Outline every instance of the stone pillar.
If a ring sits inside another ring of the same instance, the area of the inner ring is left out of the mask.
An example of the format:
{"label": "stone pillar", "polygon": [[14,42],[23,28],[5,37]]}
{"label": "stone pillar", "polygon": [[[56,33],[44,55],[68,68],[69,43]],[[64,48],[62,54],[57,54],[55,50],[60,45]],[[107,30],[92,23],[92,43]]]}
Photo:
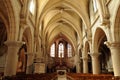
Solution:
{"label": "stone pillar", "polygon": [[113,72],[113,66],[112,59],[111,57],[107,63],[108,68],[107,66],[108,73],[109,72]]}
{"label": "stone pillar", "polygon": [[92,66],[93,74],[100,74],[100,66],[99,55],[101,54],[97,53],[92,53],[90,54],[92,58]]}
{"label": "stone pillar", "polygon": [[76,64],[76,73],[81,73],[80,62],[80,60],[79,55],[75,55],[75,58],[76,62],[75,60]]}
{"label": "stone pillar", "polygon": [[27,53],[27,66],[26,73],[28,74],[33,73],[33,69],[34,57],[34,53]]}
{"label": "stone pillar", "polygon": [[112,60],[113,64],[114,76],[120,76],[120,43],[110,43],[110,48]]}
{"label": "stone pillar", "polygon": [[6,41],[5,43],[8,47],[7,55],[6,60],[5,68],[4,72],[4,76],[11,76],[16,75],[17,64],[18,60],[18,52],[20,48],[24,43],[19,41]]}
{"label": "stone pillar", "polygon": [[86,57],[81,58],[83,59],[83,73],[88,73],[88,58]]}
{"label": "stone pillar", "polygon": [[81,73],[80,64],[80,62],[77,62],[76,67],[76,73]]}

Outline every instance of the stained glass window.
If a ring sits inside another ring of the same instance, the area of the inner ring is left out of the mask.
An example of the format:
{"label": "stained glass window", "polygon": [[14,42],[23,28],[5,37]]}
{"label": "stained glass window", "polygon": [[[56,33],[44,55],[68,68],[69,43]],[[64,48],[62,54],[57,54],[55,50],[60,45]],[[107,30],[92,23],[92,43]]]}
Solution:
{"label": "stained glass window", "polygon": [[64,45],[65,44],[61,43],[60,42],[59,46],[58,50],[59,49],[58,53],[58,57],[64,57]]}
{"label": "stained glass window", "polygon": [[72,57],[72,47],[69,43],[67,46],[67,51],[68,57]]}
{"label": "stained glass window", "polygon": [[51,50],[50,55],[51,57],[55,57],[55,44],[54,42],[51,46]]}

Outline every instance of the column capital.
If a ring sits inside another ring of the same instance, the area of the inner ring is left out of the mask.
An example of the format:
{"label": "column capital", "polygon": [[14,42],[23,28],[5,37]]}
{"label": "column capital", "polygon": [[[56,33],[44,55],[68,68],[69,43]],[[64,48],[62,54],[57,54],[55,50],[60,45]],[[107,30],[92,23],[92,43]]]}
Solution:
{"label": "column capital", "polygon": [[25,45],[25,42],[19,41],[6,41],[4,44],[8,46],[19,47],[23,45],[24,43]]}
{"label": "column capital", "polygon": [[89,53],[92,58],[96,58],[99,57],[100,53]]}
{"label": "column capital", "polygon": [[26,51],[27,56],[33,56],[37,53],[32,52],[28,52],[28,54]]}
{"label": "column capital", "polygon": [[8,47],[8,53],[6,57],[6,62],[5,67],[6,65],[4,72],[4,76],[9,76],[16,75],[17,64],[18,60],[18,52],[20,48],[24,43],[25,42],[19,41],[9,41],[9,40],[5,42],[5,45],[9,46]]}
{"label": "column capital", "polygon": [[110,42],[107,41],[103,43],[106,44],[108,48],[120,48],[120,42]]}
{"label": "column capital", "polygon": [[88,60],[88,57],[82,57],[83,60]]}
{"label": "column capital", "polygon": [[110,20],[105,18],[104,17],[102,22],[101,20],[101,24],[102,26],[105,25],[109,25],[107,26],[109,29],[110,21]]}

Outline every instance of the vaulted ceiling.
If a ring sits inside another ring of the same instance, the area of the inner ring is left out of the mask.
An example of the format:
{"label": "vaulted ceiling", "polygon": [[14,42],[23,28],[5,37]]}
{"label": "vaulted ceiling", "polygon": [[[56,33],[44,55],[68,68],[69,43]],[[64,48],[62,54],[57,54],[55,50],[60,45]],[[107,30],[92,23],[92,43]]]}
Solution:
{"label": "vaulted ceiling", "polygon": [[[91,0],[35,0],[37,5],[36,12],[37,12],[36,15],[36,27],[38,27],[39,31],[37,34],[43,35],[44,37],[47,41],[48,45],[55,40],[56,37],[58,36],[62,37],[62,35],[66,37],[73,46],[74,48],[78,43],[82,42],[83,34],[83,24],[85,28],[86,29],[90,27],[89,12],[89,1]],[[6,6],[2,3],[4,3],[4,0],[0,0],[1,5],[0,8],[0,15],[1,13],[6,20],[6,23],[8,19],[8,15],[5,9],[6,9]],[[2,21],[4,21],[0,19],[0,23]]]}
{"label": "vaulted ceiling", "polygon": [[38,0],[37,17],[38,21],[39,24],[43,24],[41,25],[43,26],[39,25],[41,31],[43,31],[43,33],[48,42],[49,45],[55,37],[62,34],[63,35],[67,37],[67,38],[72,44],[74,46],[78,43],[82,41],[83,34],[82,33],[82,25],[84,24],[87,29],[90,25],[89,18],[89,10],[88,12],[89,4],[89,0]]}

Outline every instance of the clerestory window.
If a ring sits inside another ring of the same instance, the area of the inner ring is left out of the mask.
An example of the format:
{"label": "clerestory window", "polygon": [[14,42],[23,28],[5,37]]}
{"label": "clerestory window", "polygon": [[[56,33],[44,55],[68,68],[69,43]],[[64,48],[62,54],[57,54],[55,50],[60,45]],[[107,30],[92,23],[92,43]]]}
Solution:
{"label": "clerestory window", "polygon": [[97,9],[97,5],[96,0],[93,0],[93,6],[94,12],[96,12],[98,8]]}
{"label": "clerestory window", "polygon": [[29,9],[32,14],[34,15],[35,9],[35,1],[33,0],[31,0]]}

